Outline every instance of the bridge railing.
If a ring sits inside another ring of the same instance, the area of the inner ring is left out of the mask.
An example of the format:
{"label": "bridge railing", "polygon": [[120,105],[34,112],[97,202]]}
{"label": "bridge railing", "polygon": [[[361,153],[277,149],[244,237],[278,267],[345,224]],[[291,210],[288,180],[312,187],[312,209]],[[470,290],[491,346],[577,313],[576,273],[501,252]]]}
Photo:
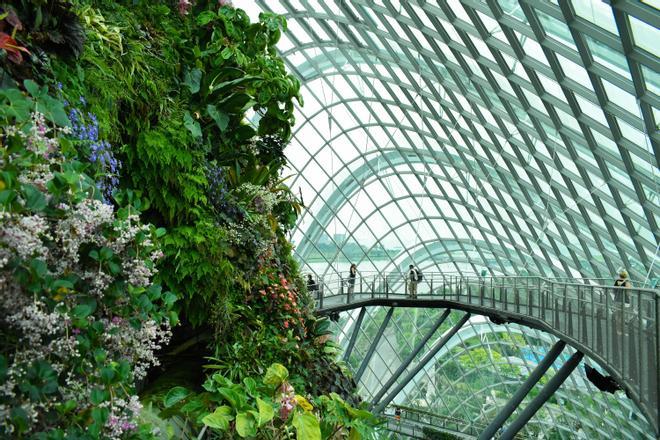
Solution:
{"label": "bridge railing", "polygon": [[[427,425],[431,427],[463,434],[472,437],[477,437],[487,426],[476,423],[472,423],[463,419],[431,413],[431,412],[399,405],[391,405],[385,409],[384,414],[396,421],[400,420],[417,423],[421,425]],[[398,419],[396,413],[397,408],[399,411]]]}
{"label": "bridge railing", "polygon": [[[565,283],[538,277],[490,277],[449,275],[440,273],[425,273],[422,281],[417,284],[417,300],[443,300],[482,309],[485,314],[520,319],[546,328],[579,346],[608,370],[615,372],[619,379],[629,385],[629,389],[658,430],[658,369],[660,322],[660,290],[614,287],[583,283]],[[404,274],[360,274],[353,282],[345,279],[323,284],[316,297],[317,309],[326,309],[369,300],[386,298],[410,300],[411,283]]]}

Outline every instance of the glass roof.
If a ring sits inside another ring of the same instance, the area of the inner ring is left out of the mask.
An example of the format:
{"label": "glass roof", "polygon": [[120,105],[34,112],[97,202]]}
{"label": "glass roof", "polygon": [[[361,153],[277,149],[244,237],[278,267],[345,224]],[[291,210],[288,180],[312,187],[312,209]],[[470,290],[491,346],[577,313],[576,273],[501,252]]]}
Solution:
{"label": "glass roof", "polygon": [[[636,286],[648,285],[660,275],[657,264],[660,214],[658,156],[660,111],[659,2],[545,1],[481,0],[234,0],[235,4],[255,14],[257,8],[286,15],[289,28],[278,45],[290,71],[301,79],[304,106],[299,107],[293,139],[285,151],[290,163],[290,185],[307,206],[291,236],[304,270],[325,278],[347,273],[350,263],[357,263],[359,272],[377,271],[400,272],[412,262],[425,271],[547,276],[599,278],[609,285],[619,268],[627,268]],[[556,340],[553,336],[511,324],[499,326],[475,316],[451,340],[450,348],[439,353],[393,401],[476,425],[488,423]],[[598,392],[586,378],[582,364],[526,427],[524,434],[535,438],[541,430],[558,438],[572,438],[582,430],[586,438],[652,438],[652,429],[629,399]],[[358,386],[368,401],[414,346],[409,334],[421,335],[444,310],[397,309]],[[370,308],[347,366],[356,371],[386,311]],[[359,311],[343,312],[335,331],[344,347]],[[452,312],[451,321],[459,321],[461,312]]]}
{"label": "glass roof", "polygon": [[292,236],[298,258],[319,275],[346,270],[349,261],[356,262],[361,270],[400,270],[403,261],[413,260],[424,270],[479,272],[485,268],[492,273],[609,278],[621,267],[626,267],[635,281],[655,278],[653,266],[658,248],[658,130],[660,81],[657,43],[660,18],[654,2],[619,2],[613,7],[601,1],[541,2],[502,0],[395,1],[339,0],[257,0],[258,7],[287,15],[289,28],[279,45],[291,71],[302,79],[304,106],[300,108],[294,137],[287,151],[293,176],[288,183],[301,194],[307,207]]}

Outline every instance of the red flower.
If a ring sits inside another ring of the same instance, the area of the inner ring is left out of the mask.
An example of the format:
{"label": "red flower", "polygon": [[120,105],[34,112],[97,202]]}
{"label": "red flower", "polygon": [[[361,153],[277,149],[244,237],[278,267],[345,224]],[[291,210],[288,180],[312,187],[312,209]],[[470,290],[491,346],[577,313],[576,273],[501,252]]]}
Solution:
{"label": "red flower", "polygon": [[15,39],[10,36],[10,35],[0,31],[0,49],[5,50],[8,56],[8,59],[17,64],[22,64],[23,58],[21,52],[30,53],[27,48],[18,45]]}

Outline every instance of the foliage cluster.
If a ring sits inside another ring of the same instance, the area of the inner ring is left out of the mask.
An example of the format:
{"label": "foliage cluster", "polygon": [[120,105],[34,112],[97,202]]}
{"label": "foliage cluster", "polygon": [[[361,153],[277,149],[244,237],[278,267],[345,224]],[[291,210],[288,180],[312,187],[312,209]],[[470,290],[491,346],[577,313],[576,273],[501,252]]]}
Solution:
{"label": "foliage cluster", "polygon": [[295,433],[297,439],[314,440],[347,438],[354,439],[367,438],[379,421],[370,412],[354,408],[345,402],[339,395],[332,393],[328,396],[321,396],[310,400],[297,392],[289,381],[289,371],[282,365],[274,362],[266,371],[262,377],[246,377],[238,384],[219,373],[215,373],[203,384],[204,392],[195,393],[182,387],[173,388],[164,398],[164,404],[169,414],[182,414],[189,420],[194,420],[211,431],[210,438],[231,438],[288,439]]}
{"label": "foliage cluster", "polygon": [[139,208],[143,206],[137,194],[130,192],[123,194],[121,207],[116,210],[103,202],[95,181],[85,173],[90,165],[79,161],[70,127],[56,126],[55,122],[67,122],[62,113],[63,104],[47,97],[46,90],[27,80],[24,87],[32,93],[31,99],[15,88],[0,91],[0,219],[2,226],[0,245],[0,337],[3,341],[0,358],[0,435],[18,438],[115,438],[151,434],[139,426],[136,419],[141,407],[133,383],[145,377],[148,367],[158,364],[155,353],[170,338],[170,325],[176,323],[177,317],[171,308],[177,297],[151,281],[156,271],[155,264],[162,255],[156,240],[165,232],[139,221]]}
{"label": "foliage cluster", "polygon": [[[90,196],[100,211],[116,210],[116,218],[136,227],[139,208],[143,220],[166,230],[152,228],[135,246],[160,246],[163,256],[139,267],[174,294],[140,284],[124,283],[127,297],[146,298],[155,304],[149,314],[168,313],[174,301],[183,325],[174,331],[172,352],[200,357],[211,355],[215,372],[236,383],[262,375],[273,362],[283,364],[291,374],[287,382],[301,394],[316,396],[333,391],[350,400],[355,386],[333,359],[337,349],[327,338],[327,322],[316,319],[286,236],[303,208],[281,176],[286,162],[284,152],[294,121],[294,101],[299,99],[299,81],[287,73],[275,47],[287,24],[281,16],[264,13],[252,24],[244,11],[214,0],[155,2],[144,0],[93,1],[89,0],[53,1],[23,0],[0,6],[0,44],[2,84],[28,88],[38,109],[49,121],[71,126],[71,132],[58,138],[61,163],[86,179],[87,183],[71,192]],[[126,263],[111,245],[122,236],[109,230],[93,245],[84,244],[79,262],[98,265],[104,275],[90,278],[88,289],[100,279],[116,277],[146,256],[143,249]],[[4,92],[0,113],[11,118],[24,111],[18,98],[21,91]],[[98,298],[87,319],[101,322],[106,313]],[[120,377],[130,395],[136,374]],[[108,297],[107,303],[124,304],[123,296]],[[315,405],[317,413],[332,410],[330,405]],[[39,87],[24,78],[32,78],[46,87]],[[121,323],[135,324],[128,316]],[[116,274],[110,263],[121,266]],[[97,332],[107,328],[90,325]],[[199,341],[210,341],[210,346],[202,346]],[[87,418],[83,410],[74,414]]]}

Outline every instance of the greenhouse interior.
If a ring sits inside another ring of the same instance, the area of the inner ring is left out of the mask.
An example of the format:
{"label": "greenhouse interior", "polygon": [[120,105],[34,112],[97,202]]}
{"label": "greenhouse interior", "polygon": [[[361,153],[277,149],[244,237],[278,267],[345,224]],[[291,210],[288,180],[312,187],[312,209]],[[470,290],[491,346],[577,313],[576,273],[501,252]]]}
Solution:
{"label": "greenhouse interior", "polygon": [[0,438],[25,440],[166,439],[370,440],[387,439],[660,439],[660,239],[659,158],[660,134],[660,1],[649,0],[0,0]]}

